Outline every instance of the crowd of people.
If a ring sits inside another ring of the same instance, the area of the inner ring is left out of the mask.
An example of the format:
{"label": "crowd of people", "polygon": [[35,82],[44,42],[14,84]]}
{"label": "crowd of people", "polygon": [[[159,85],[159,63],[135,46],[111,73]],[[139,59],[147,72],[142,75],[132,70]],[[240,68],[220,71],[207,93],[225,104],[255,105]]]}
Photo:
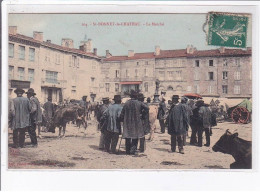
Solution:
{"label": "crowd of people", "polygon": [[[103,98],[103,104],[98,109],[96,114],[101,132],[99,145],[99,149],[112,153],[117,153],[116,149],[119,139],[120,134],[125,140],[126,155],[136,154],[138,150],[138,143],[140,144],[139,151],[141,153],[145,151],[145,136],[150,133],[148,140],[152,141],[154,137],[156,119],[158,119],[160,124],[161,133],[165,133],[166,129],[171,137],[171,151],[175,153],[177,144],[178,146],[179,153],[184,154],[184,147],[186,144],[186,137],[188,134],[188,129],[191,128],[191,133],[190,144],[196,146],[202,147],[203,143],[202,136],[205,131],[206,141],[205,146],[210,146],[210,137],[212,134],[211,127],[216,125],[216,118],[207,104],[206,105],[202,99],[192,100],[185,97],[180,97],[177,95],[173,95],[171,100],[169,100],[167,106],[163,97],[159,104],[151,102],[151,98],[147,98],[146,102],[143,94],[132,91],[130,95],[130,99],[122,105],[120,95],[115,95],[113,99],[114,103],[109,105],[109,98]],[[121,146],[121,140],[118,145]]]}
{"label": "crowd of people", "polygon": [[[110,99],[106,97],[102,99],[102,103],[97,103],[94,109],[94,115],[98,122],[98,128],[101,132],[99,143],[99,149],[116,155],[118,143],[120,148],[122,138],[125,139],[126,154],[129,155],[135,154],[139,151],[141,153],[145,152],[146,144],[146,135],[149,141],[153,141],[156,128],[156,120],[159,120],[161,134],[167,131],[170,136],[171,144],[171,151],[176,152],[177,144],[179,153],[184,154],[184,148],[189,128],[191,128],[190,144],[201,147],[203,144],[203,132],[205,132],[206,142],[203,146],[210,146],[210,137],[212,133],[211,127],[216,125],[216,117],[207,104],[206,105],[202,99],[194,100],[173,95],[166,105],[164,97],[162,97],[159,104],[152,101],[149,97],[145,100],[145,96],[141,93],[135,91],[131,91],[129,100],[122,104],[122,100],[120,95],[115,95],[113,99],[113,103],[110,103]],[[13,148],[24,147],[25,137],[25,133],[27,130],[31,140],[32,147],[37,147],[38,144],[37,139],[36,130],[38,127],[38,137],[41,138],[41,124],[50,132],[49,126],[55,113],[55,106],[52,102],[52,98],[48,97],[48,101],[41,107],[40,103],[31,87],[26,93],[22,88],[18,88],[14,91],[17,95],[17,97],[9,101],[9,115],[10,127],[13,131]],[[86,100],[88,96],[83,96],[78,105],[84,109],[84,116],[88,117],[90,112],[88,104]],[[28,98],[22,96],[25,92]]]}

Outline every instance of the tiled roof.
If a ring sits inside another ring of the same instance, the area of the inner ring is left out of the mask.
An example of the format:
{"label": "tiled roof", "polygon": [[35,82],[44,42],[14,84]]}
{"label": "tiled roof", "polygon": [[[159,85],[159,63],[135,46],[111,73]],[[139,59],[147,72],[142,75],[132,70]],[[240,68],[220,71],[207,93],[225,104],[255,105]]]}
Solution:
{"label": "tiled roof", "polygon": [[154,58],[157,59],[170,58],[189,57],[213,57],[228,56],[232,56],[251,55],[252,53],[251,48],[247,49],[248,50],[236,49],[226,49],[225,47],[225,52],[221,53],[219,49],[209,50],[195,50],[193,54],[188,54],[186,50],[187,49],[171,50],[160,50],[160,55],[156,55],[152,52],[144,53],[135,53],[133,57],[123,56],[114,56],[104,59],[104,61],[120,61],[129,60],[146,59],[150,59]]}
{"label": "tiled roof", "polygon": [[43,41],[43,42],[36,40],[31,37],[30,37],[23,35],[19,34],[13,35],[14,34],[9,34],[9,37],[17,38],[20,39],[25,40],[42,45],[43,46],[51,48],[62,51],[69,52],[77,54],[79,54],[95,58],[101,58],[99,57],[94,55],[94,53],[85,52],[79,49],[71,48],[64,47],[59,45]]}

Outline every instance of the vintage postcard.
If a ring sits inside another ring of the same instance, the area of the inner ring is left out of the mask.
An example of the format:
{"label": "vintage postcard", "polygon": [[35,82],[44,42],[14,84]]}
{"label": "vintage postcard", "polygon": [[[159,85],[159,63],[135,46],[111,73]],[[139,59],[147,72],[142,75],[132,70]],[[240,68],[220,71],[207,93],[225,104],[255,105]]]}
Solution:
{"label": "vintage postcard", "polygon": [[39,5],[30,11],[23,11],[23,7],[7,11],[5,52],[6,63],[2,63],[3,73],[3,90],[2,96],[6,113],[3,120],[2,139],[6,145],[6,168],[13,171],[20,170],[47,170],[51,169],[68,170],[120,170],[124,169],[139,170],[225,170],[229,172],[240,170],[250,171],[254,169],[253,134],[255,129],[252,129],[254,104],[252,84],[254,47],[252,43],[254,31],[254,9],[225,6],[214,9],[214,6],[202,9],[186,6],[183,12],[176,8],[168,9],[163,8],[143,9],[142,13],[132,8],[119,10],[104,4],[98,12],[90,5],[83,6],[81,11],[73,13],[68,11],[63,4],[65,12],[49,11]]}
{"label": "vintage postcard", "polygon": [[56,14],[9,13],[8,19],[8,81],[8,169],[252,169],[252,23],[251,14],[209,12],[209,13],[135,14],[108,13],[96,14],[81,13],[75,14],[64,13]]}
{"label": "vintage postcard", "polygon": [[[258,79],[256,75],[257,49],[257,23],[256,6],[242,5],[200,4],[196,6],[167,3],[96,3],[67,3],[63,4],[56,3],[26,4],[4,4],[3,17],[2,106],[1,128],[2,162],[6,182],[23,180],[22,175],[29,172],[38,173],[39,177],[49,176],[46,170],[54,170],[57,174],[53,174],[52,180],[57,180],[58,175],[64,177],[65,187],[82,183],[84,179],[73,180],[65,178],[72,174],[63,170],[85,171],[92,188],[100,178],[99,174],[104,170],[117,171],[162,171],[169,176],[178,171],[187,173],[205,171],[212,175],[217,171],[227,172],[219,177],[235,175],[229,172],[254,172],[258,166],[255,161],[258,156],[255,146],[258,140],[255,125],[257,99],[253,84]],[[109,184],[112,180],[104,172],[102,180]],[[185,183],[174,174],[178,188]],[[55,181],[49,181],[48,186],[55,189]],[[25,180],[38,181],[31,176]],[[140,173],[136,180],[144,180]],[[198,177],[195,173],[188,176]],[[244,173],[244,178],[251,173]],[[37,182],[32,187],[36,188]],[[10,178],[12,173],[16,174]]]}

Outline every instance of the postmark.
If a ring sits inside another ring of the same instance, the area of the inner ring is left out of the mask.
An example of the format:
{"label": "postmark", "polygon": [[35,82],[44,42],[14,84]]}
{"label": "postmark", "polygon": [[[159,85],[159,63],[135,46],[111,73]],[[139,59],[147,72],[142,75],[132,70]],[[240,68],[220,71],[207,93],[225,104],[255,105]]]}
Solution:
{"label": "postmark", "polygon": [[220,46],[231,47],[244,48],[246,47],[247,37],[247,29],[248,25],[249,15],[244,14],[240,14],[213,12],[209,12],[208,16],[207,17],[208,26],[207,33],[207,44],[209,45]]}

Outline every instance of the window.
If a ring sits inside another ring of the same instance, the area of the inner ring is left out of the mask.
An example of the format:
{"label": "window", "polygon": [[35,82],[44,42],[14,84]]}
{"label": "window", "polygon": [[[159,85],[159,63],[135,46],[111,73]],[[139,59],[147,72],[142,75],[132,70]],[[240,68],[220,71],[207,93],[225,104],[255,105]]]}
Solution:
{"label": "window", "polygon": [[138,71],[139,70],[135,69],[135,77],[138,77]]}
{"label": "window", "polygon": [[50,71],[46,71],[46,82],[51,83],[58,83],[57,80],[57,78],[58,72]]}
{"label": "window", "polygon": [[227,80],[228,78],[228,72],[226,71],[224,71],[223,70],[222,75],[223,80]]}
{"label": "window", "polygon": [[127,69],[126,72],[126,77],[129,77],[129,73]]}
{"label": "window", "polygon": [[110,84],[108,83],[105,84],[106,92],[109,92],[110,88]]}
{"label": "window", "polygon": [[13,59],[14,55],[14,44],[9,43],[9,57],[12,57]]}
{"label": "window", "polygon": [[213,60],[209,60],[209,66],[213,66]]}
{"label": "window", "polygon": [[240,85],[235,85],[234,88],[234,94],[240,94]]}
{"label": "window", "polygon": [[79,65],[79,61],[77,57],[78,56],[74,56],[73,54],[72,59],[72,65],[73,67],[77,67],[78,69]]}
{"label": "window", "polygon": [[222,85],[222,93],[224,94],[228,94],[228,86],[226,85]]}
{"label": "window", "polygon": [[195,85],[195,93],[200,93],[200,90],[199,85]]}
{"label": "window", "polygon": [[56,64],[60,64],[60,54],[56,54],[55,56],[56,60],[55,59],[56,63]]}
{"label": "window", "polygon": [[119,78],[119,70],[116,70],[115,73],[116,78]]}
{"label": "window", "polygon": [[137,62],[137,67],[139,64],[139,62]]}
{"label": "window", "polygon": [[93,77],[91,77],[91,85],[94,86],[95,86],[95,78]]}
{"label": "window", "polygon": [[238,59],[235,59],[236,66],[240,67],[240,58],[236,58]]}
{"label": "window", "polygon": [[172,91],[173,91],[173,87],[172,86],[168,86],[167,90]]}
{"label": "window", "polygon": [[13,79],[14,77],[14,66],[9,66],[9,76],[8,74],[9,78],[9,79]]}
{"label": "window", "polygon": [[213,87],[211,86],[209,86],[208,90],[210,95],[211,94],[213,93]]}
{"label": "window", "polygon": [[145,67],[144,72],[144,76],[147,77],[147,69]]}
{"label": "window", "polygon": [[119,84],[117,83],[115,83],[115,92],[119,92]]}
{"label": "window", "polygon": [[148,92],[148,82],[145,82],[144,84],[145,92]]}
{"label": "window", "polygon": [[29,48],[29,59],[30,61],[34,61],[35,59],[35,49],[33,48]]}
{"label": "window", "polygon": [[209,76],[209,80],[214,80],[214,73],[213,72],[209,72],[208,74]]}
{"label": "window", "polygon": [[34,80],[34,69],[28,69],[28,81],[33,82]]}
{"label": "window", "polygon": [[194,75],[194,80],[200,80],[200,73],[199,72],[195,72]]}
{"label": "window", "polygon": [[145,61],[145,65],[149,65],[148,61]]}
{"label": "window", "polygon": [[24,60],[25,58],[25,47],[23,46],[19,46],[19,59]]}
{"label": "window", "polygon": [[195,62],[195,67],[199,67],[200,66],[200,62],[201,61],[197,60]]}
{"label": "window", "polygon": [[176,80],[182,80],[182,71],[176,71]]}
{"label": "window", "polygon": [[165,72],[163,71],[159,71],[159,77],[163,79],[165,76]]}
{"label": "window", "polygon": [[18,67],[18,79],[20,80],[24,80],[24,68],[20,67]]}
{"label": "window", "polygon": [[240,80],[241,79],[241,75],[240,77],[241,74],[240,71],[236,71],[235,73],[234,71],[234,80]]}
{"label": "window", "polygon": [[172,71],[168,71],[168,79],[173,79],[174,76],[174,72]]}
{"label": "window", "polygon": [[226,67],[228,66],[227,60],[225,58],[223,61],[223,66]]}

